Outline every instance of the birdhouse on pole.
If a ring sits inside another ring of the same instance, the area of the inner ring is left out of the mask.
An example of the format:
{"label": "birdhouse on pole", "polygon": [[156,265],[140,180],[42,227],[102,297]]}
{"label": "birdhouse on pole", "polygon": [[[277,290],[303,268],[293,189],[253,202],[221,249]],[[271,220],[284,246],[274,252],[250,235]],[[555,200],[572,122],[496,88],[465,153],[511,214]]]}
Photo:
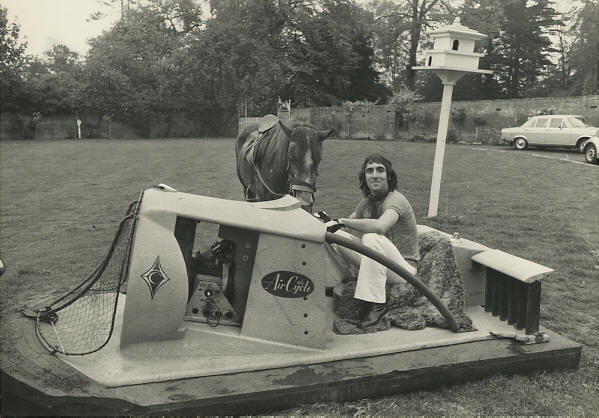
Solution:
{"label": "birdhouse on pole", "polygon": [[429,35],[434,39],[433,49],[424,51],[425,55],[425,65],[411,67],[416,70],[427,70],[432,71],[438,75],[444,84],[453,84],[466,73],[491,73],[491,71],[478,69],[479,60],[484,54],[474,52],[475,41],[483,39],[487,37],[486,35],[473,30],[461,25],[459,18],[456,18],[453,24],[433,31]]}
{"label": "birdhouse on pole", "polygon": [[441,179],[445,145],[450,111],[453,86],[462,76],[468,73],[490,74],[490,70],[478,69],[479,59],[485,54],[474,53],[475,40],[486,39],[485,35],[461,25],[460,19],[456,18],[453,24],[433,31],[430,34],[434,41],[433,49],[424,51],[425,55],[425,65],[411,67],[415,70],[433,71],[441,80],[444,86],[439,123],[429,205],[428,217],[433,217],[437,215]]}

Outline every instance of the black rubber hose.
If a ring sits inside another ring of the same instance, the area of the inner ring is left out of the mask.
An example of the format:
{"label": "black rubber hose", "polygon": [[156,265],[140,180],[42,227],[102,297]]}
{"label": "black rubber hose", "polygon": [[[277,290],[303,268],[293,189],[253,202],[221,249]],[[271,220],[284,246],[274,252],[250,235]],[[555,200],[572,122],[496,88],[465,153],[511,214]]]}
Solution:
{"label": "black rubber hose", "polygon": [[365,256],[370,258],[395,272],[415,287],[432,303],[446,320],[451,331],[458,332],[459,326],[453,315],[438,297],[423,283],[412,274],[400,265],[391,259],[360,243],[334,233],[327,232],[325,238],[326,242],[330,244],[336,244],[355,251]]}

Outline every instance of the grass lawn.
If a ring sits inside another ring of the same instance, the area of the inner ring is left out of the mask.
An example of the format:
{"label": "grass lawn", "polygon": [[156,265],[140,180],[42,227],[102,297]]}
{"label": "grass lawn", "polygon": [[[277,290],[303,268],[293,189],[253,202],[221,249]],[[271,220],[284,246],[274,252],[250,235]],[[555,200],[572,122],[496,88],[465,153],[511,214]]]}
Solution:
{"label": "grass lawn", "polygon": [[[540,324],[584,345],[580,370],[509,377],[499,376],[429,392],[418,392],[373,400],[308,405],[285,411],[272,411],[278,414],[450,415],[596,415],[599,410],[599,187],[598,167],[543,158],[495,147],[484,150],[466,146],[447,146],[438,216],[435,220],[426,218],[435,144],[326,140],[315,207],[337,217],[348,215],[360,197],[357,185],[357,172],[365,155],[372,152],[382,152],[392,160],[399,177],[398,187],[411,201],[419,222],[543,264],[556,270],[544,280]],[[141,189],[164,182],[180,191],[237,200],[244,198],[235,174],[233,139],[163,140],[0,142],[0,256],[6,265],[6,273],[0,278],[1,310],[15,310],[33,295],[63,293],[86,277],[102,258],[129,203],[136,199]]]}

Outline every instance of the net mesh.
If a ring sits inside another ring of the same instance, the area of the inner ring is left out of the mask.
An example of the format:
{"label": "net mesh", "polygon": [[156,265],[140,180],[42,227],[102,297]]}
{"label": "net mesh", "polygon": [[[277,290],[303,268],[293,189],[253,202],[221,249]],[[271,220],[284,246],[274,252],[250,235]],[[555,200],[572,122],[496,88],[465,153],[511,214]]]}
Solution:
{"label": "net mesh", "polygon": [[109,340],[112,334],[119,295],[127,279],[129,263],[137,212],[142,198],[130,205],[124,218],[120,223],[109,250],[102,262],[89,276],[76,287],[43,309],[37,311],[36,332],[39,339],[48,350],[69,355],[84,355],[100,350]]}

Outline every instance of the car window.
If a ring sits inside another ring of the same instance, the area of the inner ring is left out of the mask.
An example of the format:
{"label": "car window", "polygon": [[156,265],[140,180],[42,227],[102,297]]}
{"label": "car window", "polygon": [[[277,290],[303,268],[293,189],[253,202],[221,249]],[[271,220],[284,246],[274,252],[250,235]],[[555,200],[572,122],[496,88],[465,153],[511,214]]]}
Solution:
{"label": "car window", "polygon": [[537,118],[535,125],[533,125],[537,128],[542,128],[546,127],[547,123],[549,119],[548,117]]}
{"label": "car window", "polygon": [[551,128],[560,128],[562,124],[562,118],[551,118],[549,126]]}
{"label": "car window", "polygon": [[591,127],[592,125],[582,117],[568,117],[568,120],[571,126],[576,128],[583,127]]}

